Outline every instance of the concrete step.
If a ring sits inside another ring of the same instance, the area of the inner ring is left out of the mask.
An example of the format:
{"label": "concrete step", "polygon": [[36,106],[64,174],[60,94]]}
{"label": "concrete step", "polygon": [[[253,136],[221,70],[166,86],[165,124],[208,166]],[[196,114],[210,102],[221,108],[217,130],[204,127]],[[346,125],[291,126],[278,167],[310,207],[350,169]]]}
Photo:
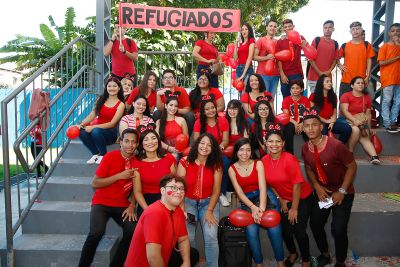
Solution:
{"label": "concrete step", "polygon": [[[382,151],[381,155],[384,156],[394,156],[399,155],[400,147],[400,133],[394,134],[387,133],[386,130],[382,129],[374,129],[377,133],[378,136],[381,141],[383,150]],[[301,158],[301,148],[304,142],[303,138],[299,135],[295,135],[294,140],[294,149],[295,155],[299,158]],[[354,154],[356,156],[365,156],[366,154],[361,145],[357,144]]]}
{"label": "concrete step", "polygon": [[[89,233],[91,202],[61,201],[39,201],[34,204],[22,225],[22,232],[25,234],[61,234],[84,235]],[[122,232],[120,227],[110,218],[107,227],[106,234],[113,235],[119,236]]]}
{"label": "concrete step", "polygon": [[92,177],[83,177],[53,176],[49,178],[40,195],[40,200],[57,201],[77,201],[90,202],[92,198],[94,191],[91,185]]}
{"label": "concrete step", "polygon": [[[92,155],[88,149],[84,146],[82,142],[78,139],[79,140],[72,140],[63,155],[63,158],[68,159],[75,159],[79,158],[80,159],[84,159],[88,160]],[[114,150],[119,149],[119,144],[115,144],[107,146],[107,151],[111,151]]]}
{"label": "concrete step", "polygon": [[77,158],[73,159],[67,158],[69,159],[62,158],[57,165],[52,175],[55,176],[79,177],[93,177],[98,166],[98,164],[87,164],[85,159],[81,159]]}
{"label": "concrete step", "polygon": [[[69,235],[55,234],[51,235],[33,234],[22,234],[22,235],[14,239],[15,261],[15,267],[51,267],[55,266],[60,267],[73,267],[78,266],[81,253],[82,247],[86,239],[86,235]],[[116,250],[118,242],[118,237],[109,235],[105,235],[100,242],[93,262],[91,266],[102,267],[108,266]]]}

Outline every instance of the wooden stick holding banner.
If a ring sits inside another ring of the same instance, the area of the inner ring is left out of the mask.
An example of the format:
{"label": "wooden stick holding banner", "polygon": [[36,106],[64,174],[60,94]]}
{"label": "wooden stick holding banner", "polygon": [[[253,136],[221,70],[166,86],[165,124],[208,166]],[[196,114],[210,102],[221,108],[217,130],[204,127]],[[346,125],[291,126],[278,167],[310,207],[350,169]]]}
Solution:
{"label": "wooden stick holding banner", "polygon": [[122,44],[122,29],[120,24],[119,26],[119,37],[120,47]]}

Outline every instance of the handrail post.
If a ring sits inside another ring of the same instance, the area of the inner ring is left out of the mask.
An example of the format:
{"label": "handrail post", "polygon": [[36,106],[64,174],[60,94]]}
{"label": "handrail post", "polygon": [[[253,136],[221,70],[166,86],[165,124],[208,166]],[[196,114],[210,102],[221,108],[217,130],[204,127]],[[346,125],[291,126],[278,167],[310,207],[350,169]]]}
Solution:
{"label": "handrail post", "polygon": [[7,265],[10,267],[14,266],[13,234],[12,217],[11,194],[10,171],[9,147],[8,124],[8,119],[7,104],[3,102],[1,106],[2,112],[2,126],[4,130],[2,134],[3,163],[4,173],[4,186],[5,208],[5,215],[6,237],[7,261]]}

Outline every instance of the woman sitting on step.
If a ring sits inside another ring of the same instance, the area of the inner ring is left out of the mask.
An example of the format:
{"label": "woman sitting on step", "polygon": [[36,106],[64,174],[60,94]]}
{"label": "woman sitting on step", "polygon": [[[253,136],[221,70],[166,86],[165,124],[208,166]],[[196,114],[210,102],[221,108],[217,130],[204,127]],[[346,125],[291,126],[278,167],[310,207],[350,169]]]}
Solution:
{"label": "woman sitting on step", "polygon": [[106,154],[107,150],[106,146],[114,143],[117,139],[117,125],[123,114],[125,109],[123,91],[122,85],[118,79],[114,77],[110,77],[106,83],[103,95],[98,99],[92,112],[81,122],[77,125],[80,129],[80,138],[85,146],[89,149],[93,156],[87,161],[87,164],[93,164],[95,163],[100,164],[102,157]]}
{"label": "woman sitting on step", "polygon": [[143,125],[146,126],[151,123],[155,123],[150,115],[150,111],[147,99],[142,95],[139,95],[135,97],[133,104],[133,113],[123,116],[119,124],[119,132],[122,133],[122,131],[128,128],[135,129],[137,129],[139,125]]}

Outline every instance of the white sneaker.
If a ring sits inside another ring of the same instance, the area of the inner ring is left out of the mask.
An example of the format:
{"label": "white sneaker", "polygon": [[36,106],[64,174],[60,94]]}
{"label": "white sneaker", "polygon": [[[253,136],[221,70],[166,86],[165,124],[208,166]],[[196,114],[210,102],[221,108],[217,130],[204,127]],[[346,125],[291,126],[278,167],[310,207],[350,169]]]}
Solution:
{"label": "white sneaker", "polygon": [[98,156],[96,162],[94,163],[99,164],[100,164],[100,163],[102,160],[103,156]]}
{"label": "white sneaker", "polygon": [[231,204],[232,200],[232,196],[233,192],[226,192],[226,197],[229,203],[230,202]]}
{"label": "white sneaker", "polygon": [[225,207],[229,206],[230,204],[227,198],[224,194],[221,194],[219,198],[221,205]]}
{"label": "white sneaker", "polygon": [[85,163],[89,164],[93,164],[96,163],[97,160],[99,156],[98,155],[94,155]]}

